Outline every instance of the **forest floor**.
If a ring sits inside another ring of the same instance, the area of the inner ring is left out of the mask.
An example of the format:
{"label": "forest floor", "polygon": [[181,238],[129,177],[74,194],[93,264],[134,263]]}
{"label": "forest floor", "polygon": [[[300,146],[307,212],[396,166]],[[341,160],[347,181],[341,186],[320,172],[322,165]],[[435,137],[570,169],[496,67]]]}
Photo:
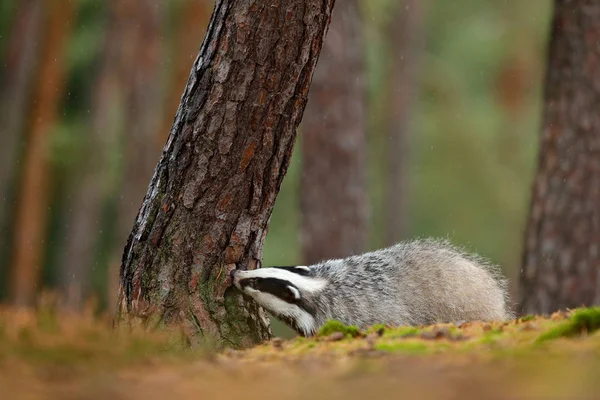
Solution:
{"label": "forest floor", "polygon": [[504,323],[468,323],[411,328],[374,327],[366,332],[330,322],[315,339],[274,340],[246,351],[227,351],[217,354],[200,348],[193,350],[183,349],[171,335],[138,331],[114,332],[108,322],[89,315],[59,315],[50,308],[32,312],[0,310],[0,399],[223,399],[365,399],[388,398],[419,399],[542,398],[600,398],[600,307],[556,313],[546,318],[531,316]]}

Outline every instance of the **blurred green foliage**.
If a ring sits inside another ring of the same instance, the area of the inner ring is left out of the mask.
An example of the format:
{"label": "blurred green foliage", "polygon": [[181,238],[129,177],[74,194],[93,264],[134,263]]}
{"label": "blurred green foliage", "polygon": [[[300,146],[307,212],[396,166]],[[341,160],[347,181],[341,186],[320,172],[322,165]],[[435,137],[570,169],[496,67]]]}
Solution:
{"label": "blurred green foliage", "polygon": [[[552,3],[547,0],[520,1],[432,0],[426,2],[428,10],[425,20],[424,52],[418,62],[419,80],[410,129],[408,171],[408,226],[407,239],[419,236],[449,237],[454,243],[478,252],[499,264],[515,285],[518,275],[532,179],[535,169],[541,114],[542,86],[545,67],[545,54]],[[369,180],[372,215],[369,250],[383,247],[386,215],[384,200],[386,180],[385,157],[388,140],[385,119],[386,60],[393,42],[388,42],[384,30],[395,2],[389,0],[363,1],[367,61],[369,168]],[[264,251],[264,265],[288,265],[302,263],[299,241],[299,188],[301,150],[299,141],[272,217]],[[504,91],[517,92],[508,99],[515,104],[505,104]],[[277,333],[286,331],[278,323],[273,327]],[[503,79],[503,70],[508,71],[508,77]]]}
{"label": "blurred green foliage", "polygon": [[[519,264],[521,245],[528,206],[529,190],[534,170],[541,113],[541,93],[551,5],[549,0],[521,1],[429,0],[423,29],[425,48],[418,61],[418,87],[411,124],[410,137],[408,212],[409,231],[406,236],[448,236],[456,244],[465,245],[498,263],[512,276]],[[63,191],[70,178],[86,133],[85,125],[89,116],[92,87],[98,69],[107,13],[107,2],[94,0],[78,0],[77,20],[67,53],[69,76],[61,120],[52,139],[52,157],[54,173],[52,213],[48,236],[48,254],[44,277],[46,285],[52,286],[62,244],[65,199]],[[384,106],[389,52],[394,43],[387,40],[384,30],[394,7],[404,6],[400,0],[362,0],[366,43],[368,103],[369,180],[372,214],[370,250],[383,246],[384,210],[386,136]],[[264,265],[302,263],[299,242],[300,213],[299,208],[301,140],[300,134],[288,173],[277,200],[264,250]],[[107,285],[107,249],[111,242],[114,204],[107,204],[98,246],[98,259],[93,286],[104,297]],[[183,0],[167,2],[164,33],[167,55],[164,61],[165,75],[172,66],[173,34]],[[6,38],[17,0],[0,2],[0,53],[6,50]],[[120,157],[116,155],[107,180],[120,174]]]}
{"label": "blurred green foliage", "polygon": [[[521,1],[489,1],[461,0],[453,1],[427,1],[428,12],[425,19],[425,49],[419,61],[418,91],[411,126],[409,166],[409,231],[406,238],[418,236],[445,236],[500,263],[510,276],[518,268],[529,199],[529,190],[536,164],[535,160],[541,116],[541,88],[545,66],[545,51],[552,5],[548,0]],[[363,1],[368,71],[370,172],[369,179],[372,205],[371,250],[383,246],[385,175],[385,154],[387,142],[382,94],[386,86],[385,63],[391,43],[387,43],[383,28],[389,22],[390,8],[395,3],[389,0]],[[264,265],[301,263],[298,247],[298,197],[301,153],[296,149],[289,172],[277,201],[265,247]],[[503,104],[503,91],[518,91],[514,100],[517,111],[512,111]],[[502,81],[503,69],[516,72]],[[506,86],[520,86],[515,89]]]}

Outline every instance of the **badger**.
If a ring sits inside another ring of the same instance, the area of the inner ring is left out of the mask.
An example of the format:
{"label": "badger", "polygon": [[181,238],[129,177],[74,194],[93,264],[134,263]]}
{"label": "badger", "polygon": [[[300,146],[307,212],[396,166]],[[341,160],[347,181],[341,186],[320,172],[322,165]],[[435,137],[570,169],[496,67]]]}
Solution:
{"label": "badger", "polygon": [[310,266],[276,266],[251,270],[234,269],[231,273],[231,283],[246,297],[251,299],[295,330],[300,336],[313,336],[328,320],[335,319],[347,325],[353,325],[363,329],[376,324],[395,326],[410,325],[415,326],[464,321],[503,321],[513,317],[508,304],[507,283],[496,266],[480,256],[468,253],[444,240],[434,239],[419,239],[400,243],[390,247],[341,259],[326,260]]}

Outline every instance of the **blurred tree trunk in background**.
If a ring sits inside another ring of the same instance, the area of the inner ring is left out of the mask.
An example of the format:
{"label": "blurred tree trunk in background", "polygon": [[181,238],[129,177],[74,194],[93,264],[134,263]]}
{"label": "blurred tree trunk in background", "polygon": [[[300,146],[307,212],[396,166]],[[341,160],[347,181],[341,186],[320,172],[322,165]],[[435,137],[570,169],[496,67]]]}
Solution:
{"label": "blurred tree trunk in background", "polygon": [[523,259],[523,273],[521,283],[521,306],[524,313],[549,313],[558,309],[600,303],[600,71],[600,2],[556,0],[545,86],[545,101],[538,171],[534,186]]}
{"label": "blurred tree trunk in background", "polygon": [[259,266],[268,223],[281,183],[289,165],[297,128],[303,113],[310,83],[333,7],[333,0],[284,0],[268,5],[240,0],[221,0],[216,3],[205,39],[194,64],[165,147],[130,235],[123,257],[116,323],[125,322],[131,317],[143,319],[159,316],[161,323],[182,325],[191,341],[204,337],[214,340],[217,345],[236,347],[252,345],[269,337],[269,328],[265,313],[254,303],[244,301],[236,290],[228,287],[228,269],[237,264],[238,268],[251,269]]}
{"label": "blurred tree trunk in background", "polygon": [[118,95],[125,85],[119,78],[120,64],[120,54],[119,49],[121,32],[115,17],[115,9],[111,8],[112,15],[106,26],[98,76],[96,77],[90,113],[89,129],[81,134],[88,134],[81,150],[81,156],[70,180],[69,193],[66,220],[65,247],[59,267],[59,285],[62,291],[63,300],[68,308],[75,310],[80,308],[90,284],[90,272],[96,261],[95,247],[97,243],[101,224],[102,208],[107,198],[108,192],[106,176],[110,146],[116,134],[122,130],[121,124],[117,115],[122,102]]}
{"label": "blurred tree trunk in background", "polygon": [[[8,43],[1,68],[2,74],[0,81],[0,135],[2,142],[0,149],[0,237],[5,238],[0,244],[0,264],[8,265],[11,241],[7,239],[12,236],[12,215],[14,210],[15,196],[14,192],[23,140],[28,102],[33,85],[34,73],[40,53],[39,45],[42,17],[42,0],[23,0],[19,4],[8,39]],[[0,281],[5,282],[7,270],[3,267],[0,272]]]}
{"label": "blurred tree trunk in background", "polygon": [[388,47],[391,55],[388,70],[389,75],[388,96],[387,125],[389,140],[387,148],[387,179],[385,215],[386,231],[386,245],[392,245],[403,239],[407,226],[406,218],[408,194],[408,174],[406,170],[408,165],[410,128],[417,88],[418,77],[417,70],[424,41],[422,28],[426,5],[426,0],[402,0],[396,6],[387,30]]}
{"label": "blurred tree trunk in background", "polygon": [[[121,49],[123,82],[128,86],[124,105],[126,112],[122,153],[123,167],[122,181],[118,190],[117,221],[114,251],[109,271],[110,305],[111,311],[115,311],[118,294],[118,273],[124,247],[149,184],[154,169],[160,157],[160,150],[156,148],[156,139],[162,121],[164,97],[162,91],[162,72],[161,63],[163,54],[161,29],[163,0],[136,0],[125,3],[116,1],[121,12],[118,22],[124,26],[123,36],[129,39],[123,40]],[[135,19],[135,26],[130,22]]]}
{"label": "blurred tree trunk in background", "polygon": [[172,81],[169,85],[169,94],[166,96],[165,113],[163,118],[162,127],[158,136],[159,146],[162,147],[167,138],[175,116],[184,87],[189,76],[190,70],[195,58],[198,54],[199,44],[206,30],[210,17],[210,13],[214,0],[185,0],[178,21],[180,21],[176,27],[175,39],[173,55],[174,61],[174,71]]}
{"label": "blurred tree trunk in background", "polygon": [[364,251],[368,233],[368,196],[366,184],[365,92],[364,87],[365,75],[362,24],[357,0],[345,0],[337,2],[331,25],[324,44],[323,53],[314,75],[311,93],[302,127],[302,167],[301,190],[302,232],[303,262],[309,264],[328,258],[343,257]]}
{"label": "blurred tree trunk in background", "polygon": [[35,91],[28,107],[28,134],[23,167],[18,196],[17,213],[15,219],[14,249],[12,259],[12,268],[11,301],[17,305],[32,305],[34,301],[44,257],[46,229],[49,205],[50,179],[48,157],[49,138],[59,110],[66,81],[65,52],[75,7],[75,2],[67,0],[44,1],[45,28]]}
{"label": "blurred tree trunk in background", "polygon": [[[115,287],[118,280],[118,262],[128,233],[146,189],[159,153],[155,148],[154,142],[161,113],[160,78],[161,37],[160,13],[160,0],[138,0],[125,2],[114,0],[110,2],[110,13],[100,69],[93,101],[91,124],[80,167],[74,179],[68,217],[67,242],[60,268],[60,278],[66,304],[71,309],[79,309],[88,292],[92,269],[96,260],[96,247],[100,233],[103,208],[111,190],[118,192],[118,212],[114,264],[111,282]],[[121,151],[123,163],[123,184],[116,188],[109,187],[109,152],[118,150],[120,144],[126,147]],[[117,290],[113,288],[112,303],[116,303]]]}

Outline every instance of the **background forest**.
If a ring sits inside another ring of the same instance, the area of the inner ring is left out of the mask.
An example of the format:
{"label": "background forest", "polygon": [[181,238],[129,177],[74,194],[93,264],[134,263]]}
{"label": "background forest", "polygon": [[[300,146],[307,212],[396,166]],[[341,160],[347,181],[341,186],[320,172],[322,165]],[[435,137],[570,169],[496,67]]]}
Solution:
{"label": "background forest", "polygon": [[[0,111],[0,174],[0,294],[2,301],[25,302],[44,288],[60,290],[76,309],[87,296],[96,295],[103,307],[114,307],[119,263],[124,244],[173,121],[178,103],[213,9],[210,0],[132,1],[4,0],[0,4]],[[400,237],[444,236],[500,263],[514,285],[518,277],[541,119],[541,92],[551,9],[550,1],[402,0],[361,0],[361,25],[366,75],[357,77],[366,89],[366,132],[368,175],[368,250],[390,244],[389,223],[402,224]],[[305,262],[301,244],[303,132],[303,126],[272,217],[264,250],[264,265],[291,265]],[[401,135],[405,151],[398,155],[403,162],[401,197],[391,202],[388,164],[396,135]],[[400,108],[390,112],[390,98],[400,87],[411,86]],[[310,100],[304,120],[316,111],[311,122],[328,119],[329,109],[310,110]],[[404,126],[395,125],[394,113],[403,115]],[[408,17],[412,31],[398,29]],[[320,90],[327,92],[327,77],[319,80]]]}

